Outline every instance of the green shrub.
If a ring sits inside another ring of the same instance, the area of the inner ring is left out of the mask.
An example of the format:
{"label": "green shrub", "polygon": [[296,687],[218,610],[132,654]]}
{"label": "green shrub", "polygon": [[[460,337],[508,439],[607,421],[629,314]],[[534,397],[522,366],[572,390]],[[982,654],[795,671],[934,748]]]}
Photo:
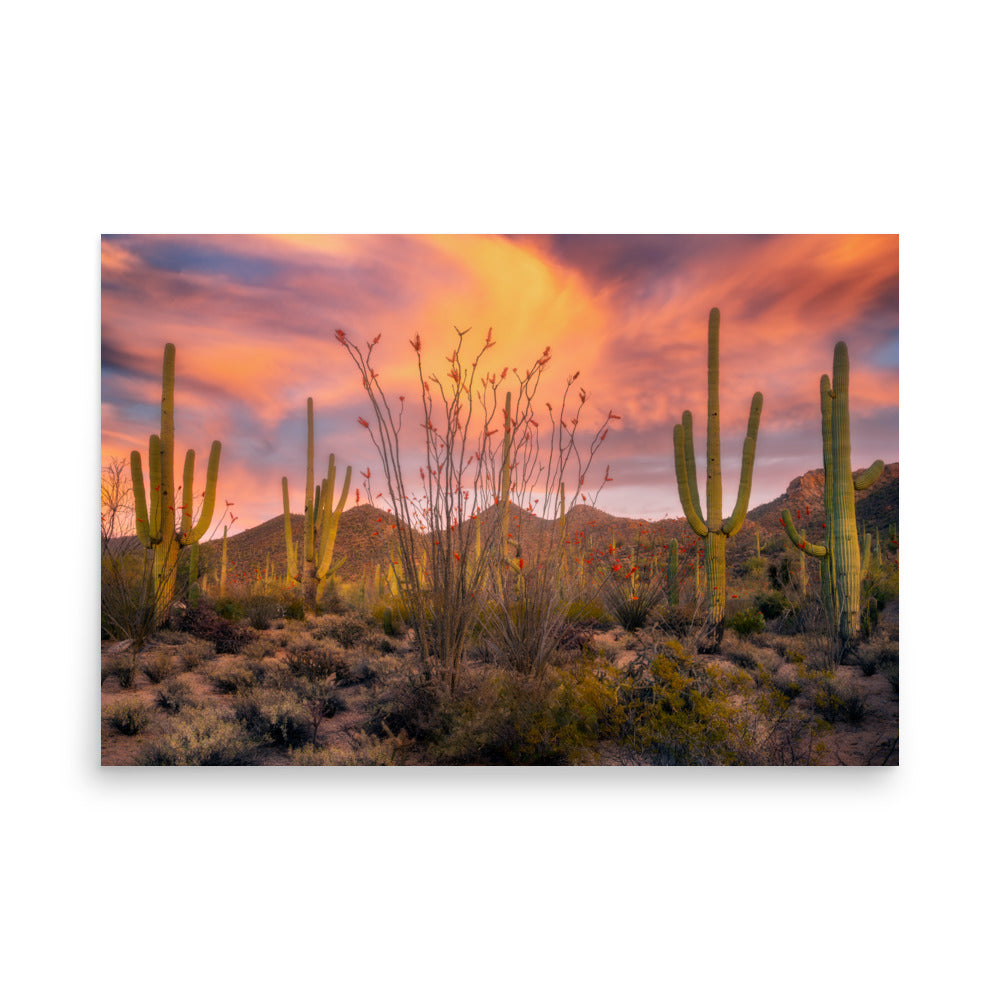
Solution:
{"label": "green shrub", "polygon": [[232,622],[239,621],[244,615],[242,604],[234,599],[229,597],[225,597],[217,599],[214,606],[215,614],[222,618]]}
{"label": "green shrub", "polygon": [[790,612],[792,608],[791,602],[781,593],[772,591],[758,595],[755,600],[755,605],[765,619],[769,621],[776,619]]}
{"label": "green shrub", "polygon": [[625,630],[631,632],[644,627],[650,615],[663,598],[663,592],[658,579],[651,574],[635,567],[626,574],[616,574],[611,577],[605,600],[610,614]]}
{"label": "green shrub", "polygon": [[504,670],[489,670],[470,680],[447,706],[444,716],[446,724],[430,752],[435,762],[451,764],[541,765],[591,762],[614,702],[614,690],[587,668],[549,669],[544,676],[527,676]]}
{"label": "green shrub", "polygon": [[341,654],[319,646],[301,645],[286,650],[285,657],[288,668],[293,675],[313,680],[324,679],[333,675],[340,681],[346,680],[349,673],[349,666],[345,657]]}
{"label": "green shrub", "polygon": [[245,602],[245,612],[251,627],[259,631],[266,631],[270,626],[272,620],[281,617],[281,607],[276,599],[267,595],[258,594],[249,596]]}
{"label": "green shrub", "polygon": [[172,676],[176,671],[176,665],[173,653],[167,650],[159,650],[146,656],[143,666],[143,671],[152,684],[157,684],[166,678]]}
{"label": "green shrub", "polygon": [[570,624],[604,630],[611,628],[614,622],[606,609],[597,601],[593,599],[577,599],[569,603],[566,607],[564,613],[567,620]]}
{"label": "green shrub", "polygon": [[145,754],[143,763],[154,765],[236,765],[257,763],[261,741],[253,738],[244,725],[228,715],[221,715],[209,708],[186,707],[181,710],[166,733],[152,741]]}
{"label": "green shrub", "polygon": [[252,640],[254,633],[245,626],[234,623],[214,612],[203,603],[194,608],[187,608],[178,617],[176,623],[177,629],[212,643],[217,654],[239,653],[245,645]]}
{"label": "green shrub", "polygon": [[137,670],[135,658],[128,654],[119,653],[110,655],[102,662],[101,679],[102,684],[109,677],[114,677],[122,689],[129,689],[133,687]]}
{"label": "green shrub", "polygon": [[747,608],[731,615],[726,623],[729,628],[738,635],[745,637],[752,634],[762,633],[765,629],[765,619],[763,614],[758,608]]}
{"label": "green shrub", "polygon": [[296,597],[290,600],[285,607],[284,612],[284,617],[289,620],[305,621],[305,607],[301,598]]}
{"label": "green shrub", "polygon": [[693,607],[665,606],[660,609],[655,620],[655,626],[661,631],[676,638],[684,638],[693,625],[700,624]]}
{"label": "green shrub", "polygon": [[174,677],[165,681],[157,692],[157,705],[170,714],[176,714],[184,708],[195,703],[194,693],[189,681],[181,677]]}
{"label": "green shrub", "polygon": [[355,613],[350,613],[336,616],[329,625],[327,629],[327,634],[338,641],[345,648],[351,648],[364,640],[370,633],[370,628],[361,616]]}
{"label": "green shrub", "polygon": [[279,747],[298,747],[312,741],[315,733],[315,726],[307,707],[297,695],[291,691],[269,690],[244,695],[236,700],[235,707],[236,717],[253,737]]}
{"label": "green shrub", "polygon": [[184,670],[194,670],[215,655],[213,644],[205,640],[186,637],[186,642],[178,649],[178,655]]}
{"label": "green shrub", "polygon": [[372,696],[363,728],[365,732],[375,737],[394,736],[405,732],[408,737],[420,741],[431,741],[446,727],[442,701],[442,692],[435,683],[413,674],[406,674],[391,679]]}
{"label": "green shrub", "polygon": [[750,731],[745,730],[741,718],[728,701],[730,690],[719,673],[700,667],[678,642],[666,642],[649,664],[626,672],[619,681],[613,713],[615,739],[624,748],[648,763],[683,765],[743,764],[758,762]]}
{"label": "green shrub", "polygon": [[247,690],[253,687],[257,680],[252,670],[244,664],[234,663],[222,663],[205,672],[219,693],[235,693]]}
{"label": "green shrub", "polygon": [[135,735],[142,731],[149,723],[149,713],[145,704],[136,697],[118,699],[104,710],[104,718],[113,728],[125,735]]}

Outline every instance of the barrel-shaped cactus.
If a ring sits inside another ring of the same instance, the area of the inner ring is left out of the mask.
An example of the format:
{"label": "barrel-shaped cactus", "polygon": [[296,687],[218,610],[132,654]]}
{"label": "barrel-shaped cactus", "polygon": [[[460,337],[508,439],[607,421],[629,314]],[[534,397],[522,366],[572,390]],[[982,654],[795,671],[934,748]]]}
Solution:
{"label": "barrel-shaped cactus", "polygon": [[216,440],[211,445],[206,481],[198,522],[193,519],[195,451],[187,451],[183,471],[179,529],[177,525],[174,477],[174,410],[175,346],[168,342],[164,347],[160,433],[149,436],[150,491],[148,508],[141,456],[138,451],[131,452],[131,473],[135,505],[136,529],[139,542],[153,553],[153,584],[156,597],[156,616],[159,623],[165,619],[175,591],[177,568],[181,550],[204,537],[212,520],[222,443]]}
{"label": "barrel-shaped cactus", "polygon": [[800,550],[820,561],[822,595],[831,627],[837,634],[842,656],[856,643],[861,625],[861,583],[870,554],[870,535],[866,535],[863,555],[859,542],[855,508],[855,493],[871,487],[884,472],[884,461],[878,460],[856,477],[852,471],[849,408],[849,358],[846,343],[838,342],[834,351],[833,383],[825,373],[820,379],[820,400],[824,466],[824,503],[826,524],[824,544],[809,543],[795,528],[789,510],[782,511],[782,522],[789,537]]}
{"label": "barrel-shaped cactus", "polygon": [[725,611],[726,590],[725,543],[738,532],[744,521],[749,502],[757,436],[764,396],[758,391],[752,398],[746,436],[744,442],[739,490],[732,514],[723,521],[721,506],[722,501],[719,388],[719,339],[720,313],[716,307],[710,311],[708,338],[708,426],[706,494],[707,516],[703,515],[697,487],[691,411],[684,411],[681,424],[674,427],[674,457],[680,500],[687,520],[694,533],[704,539],[708,602],[705,649],[717,648],[722,636]]}

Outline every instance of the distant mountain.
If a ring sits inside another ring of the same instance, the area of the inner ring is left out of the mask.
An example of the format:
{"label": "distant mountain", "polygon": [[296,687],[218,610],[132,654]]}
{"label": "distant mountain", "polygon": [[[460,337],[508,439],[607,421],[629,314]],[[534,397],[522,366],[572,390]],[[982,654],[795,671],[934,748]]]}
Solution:
{"label": "distant mountain", "polygon": [[[566,545],[569,553],[612,563],[635,552],[666,554],[671,540],[676,539],[688,559],[696,538],[683,517],[653,521],[614,516],[594,507],[579,504],[566,513]],[[786,536],[780,522],[781,511],[787,507],[796,518],[797,527],[811,540],[820,540],[824,535],[823,470],[812,470],[792,480],[782,495],[749,511],[742,530],[727,544],[727,563],[734,567],[757,553],[758,538],[762,548],[784,546]],[[346,559],[337,577],[345,581],[358,581],[377,562],[386,564],[396,526],[390,513],[367,504],[345,510],[340,519],[334,560]],[[286,571],[284,516],[279,514],[264,523],[235,535],[227,541],[227,580],[233,585],[249,583],[270,573],[272,578],[283,579]],[[873,487],[857,496],[856,506],[859,529],[874,534],[877,527],[884,542],[891,524],[898,523],[898,491],[899,463],[892,463]],[[548,538],[556,523],[513,506],[510,513],[511,530],[528,552]],[[201,572],[216,580],[221,557],[222,538],[200,543]],[[304,515],[292,514],[292,531],[301,565]],[[499,514],[495,508],[481,515],[485,531]],[[116,540],[116,544],[130,549],[137,544],[134,538]]]}

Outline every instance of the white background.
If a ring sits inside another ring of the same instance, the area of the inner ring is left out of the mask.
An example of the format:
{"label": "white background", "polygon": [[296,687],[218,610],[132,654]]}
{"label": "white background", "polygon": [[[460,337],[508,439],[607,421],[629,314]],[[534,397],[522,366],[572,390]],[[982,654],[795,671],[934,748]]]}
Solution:
{"label": "white background", "polygon": [[[462,997],[879,997],[984,995],[996,926],[996,599],[990,588],[996,449],[992,440],[996,338],[995,60],[983,3],[896,3],[650,5],[635,3],[211,4],[23,4],[4,13],[3,214],[5,629],[4,702],[4,979],[14,996],[257,997],[287,995]],[[100,769],[97,696],[100,234],[107,232],[257,232],[892,232],[901,234],[902,766],[896,769],[650,770]]]}

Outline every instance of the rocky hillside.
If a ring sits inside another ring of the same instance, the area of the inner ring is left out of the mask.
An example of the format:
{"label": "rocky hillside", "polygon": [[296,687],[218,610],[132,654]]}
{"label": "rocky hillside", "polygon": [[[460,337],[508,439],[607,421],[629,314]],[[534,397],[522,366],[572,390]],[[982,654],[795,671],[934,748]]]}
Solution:
{"label": "rocky hillside", "polygon": [[[609,562],[628,558],[634,551],[666,553],[671,539],[677,539],[682,550],[682,563],[691,557],[695,538],[683,518],[652,521],[616,517],[593,507],[579,504],[567,513],[567,550],[569,555]],[[812,470],[792,480],[784,494],[749,511],[743,528],[727,548],[727,561],[734,569],[757,552],[758,539],[764,554],[784,548],[785,534],[780,522],[781,511],[787,507],[797,519],[797,526],[813,541],[824,535],[823,470]],[[336,546],[336,559],[346,559],[338,577],[349,582],[359,580],[376,562],[385,563],[395,528],[392,515],[367,504],[346,510],[341,517]],[[283,516],[279,515],[228,540],[228,580],[234,585],[249,583],[268,574],[279,580],[284,577],[286,564]],[[875,533],[877,527],[883,540],[887,538],[889,526],[898,522],[898,462],[887,467],[880,481],[856,498],[859,528]],[[511,531],[527,552],[551,537],[552,522],[515,508],[511,512]],[[200,545],[202,570],[215,580],[221,557],[221,538]],[[304,516],[292,515],[293,536],[301,559]],[[484,530],[488,530],[495,512],[483,515]]]}

